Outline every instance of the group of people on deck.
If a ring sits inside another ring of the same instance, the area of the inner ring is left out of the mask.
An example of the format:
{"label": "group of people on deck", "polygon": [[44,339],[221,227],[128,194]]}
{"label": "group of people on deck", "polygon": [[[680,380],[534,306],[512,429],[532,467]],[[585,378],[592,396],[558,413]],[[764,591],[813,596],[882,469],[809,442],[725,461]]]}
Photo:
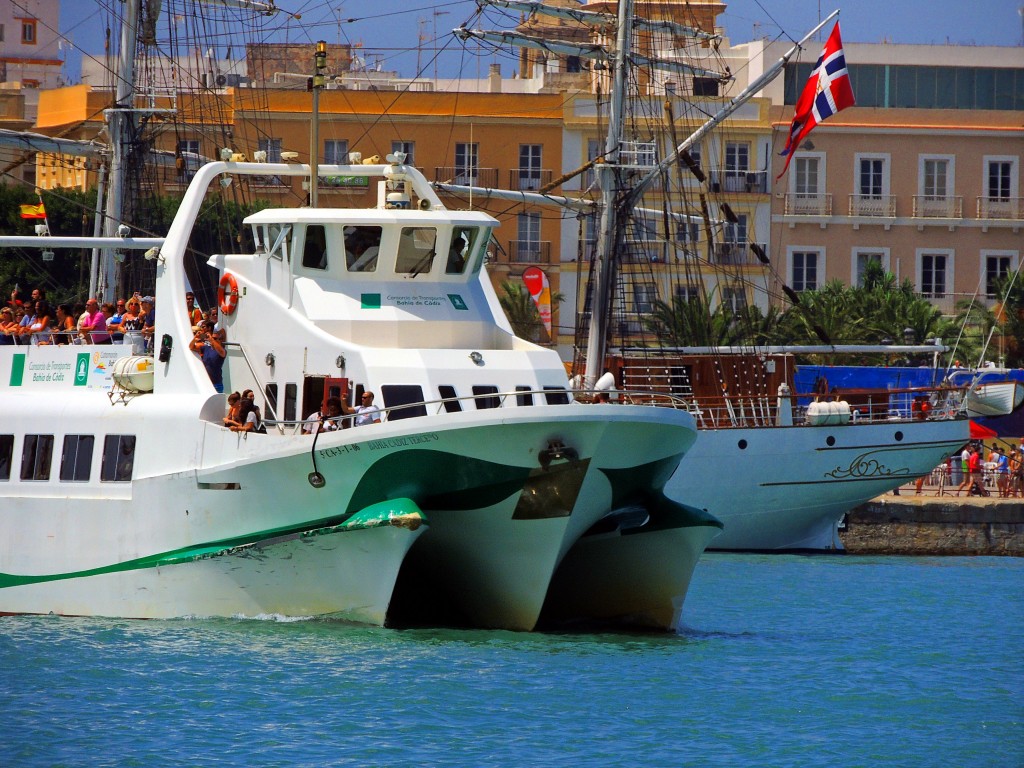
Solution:
{"label": "group of people on deck", "polygon": [[98,299],[89,297],[84,303],[58,303],[55,307],[47,300],[44,288],[34,288],[27,297],[16,287],[11,291],[9,300],[0,310],[0,344],[11,345],[117,344],[130,343],[139,353],[152,345],[155,321],[155,299],[151,296],[140,296],[138,292],[126,299],[101,303]]}

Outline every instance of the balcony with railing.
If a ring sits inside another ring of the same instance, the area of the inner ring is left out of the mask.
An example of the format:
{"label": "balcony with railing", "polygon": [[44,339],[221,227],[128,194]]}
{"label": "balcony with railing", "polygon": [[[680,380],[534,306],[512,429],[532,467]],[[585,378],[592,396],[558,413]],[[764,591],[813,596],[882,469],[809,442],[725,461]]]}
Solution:
{"label": "balcony with railing", "polygon": [[[741,266],[757,266],[761,263],[751,250],[749,243],[731,242],[715,242],[713,250],[713,263],[718,265]],[[767,244],[759,243],[761,249],[767,252]]]}
{"label": "balcony with railing", "polygon": [[764,194],[768,193],[768,172],[755,172],[750,170],[720,169],[709,169],[710,182],[712,191],[731,193],[743,193]]}
{"label": "balcony with railing", "polygon": [[997,197],[979,196],[977,200],[977,218],[982,219],[1002,219],[1019,221],[1024,219],[1024,198]]}
{"label": "balcony with railing", "polygon": [[552,169],[521,169],[513,169],[509,171],[509,188],[522,191],[535,191],[551,182],[553,175]]}
{"label": "balcony with railing", "polygon": [[849,215],[860,217],[895,218],[896,214],[896,195],[874,195],[852,194],[849,197]]}
{"label": "balcony with railing", "polygon": [[551,255],[551,245],[550,241],[510,240],[508,244],[508,256],[511,263],[549,264]]}
{"label": "balcony with railing", "polygon": [[434,182],[447,183],[456,185],[475,186],[494,188],[498,187],[498,168],[477,168],[469,169],[461,167],[434,167]]}
{"label": "balcony with railing", "polygon": [[664,259],[664,242],[646,239],[640,240],[623,240],[623,246],[619,254],[620,262],[628,264],[638,264],[657,263]]}
{"label": "balcony with railing", "polygon": [[799,193],[785,194],[784,214],[788,216],[832,216],[832,193],[815,194]]}
{"label": "balcony with railing", "polygon": [[963,218],[963,196],[913,195],[913,218]]}

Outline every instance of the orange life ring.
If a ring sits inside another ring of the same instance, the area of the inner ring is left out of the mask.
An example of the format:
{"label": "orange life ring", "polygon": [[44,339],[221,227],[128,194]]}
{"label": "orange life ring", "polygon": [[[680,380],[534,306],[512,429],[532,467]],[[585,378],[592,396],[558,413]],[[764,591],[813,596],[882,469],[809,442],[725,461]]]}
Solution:
{"label": "orange life ring", "polygon": [[237,307],[239,295],[236,279],[229,273],[225,273],[222,277],[219,283],[218,294],[218,301],[221,313],[225,315],[229,315],[233,314]]}

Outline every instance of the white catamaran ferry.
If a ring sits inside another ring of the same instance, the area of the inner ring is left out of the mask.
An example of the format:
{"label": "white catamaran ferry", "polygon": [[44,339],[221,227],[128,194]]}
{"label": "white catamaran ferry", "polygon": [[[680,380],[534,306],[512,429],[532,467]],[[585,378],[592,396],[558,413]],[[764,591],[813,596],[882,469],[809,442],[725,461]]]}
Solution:
{"label": "white catamaran ferry", "polygon": [[[183,254],[208,187],[223,175],[306,176],[312,171],[303,165],[215,162],[198,170],[163,243],[145,254],[157,262],[154,354],[146,357],[120,345],[0,346],[0,612],[133,617],[327,615],[376,624],[437,621],[529,631],[543,621],[606,620],[667,630],[675,625],[695,562],[721,525],[711,516],[667,499],[661,490],[696,437],[694,419],[684,411],[575,402],[558,354],[514,337],[482,266],[494,219],[482,213],[448,211],[417,171],[398,156],[381,165],[321,166],[319,173],[377,178],[378,205],[371,209],[267,209],[248,217],[256,252],[211,258],[221,277],[225,391],[254,389],[263,406],[267,433],[235,432],[222,425],[227,405],[189,345],[195,333],[186,314]],[[381,423],[306,433],[302,417],[337,396],[352,404],[369,391],[382,407]]]}

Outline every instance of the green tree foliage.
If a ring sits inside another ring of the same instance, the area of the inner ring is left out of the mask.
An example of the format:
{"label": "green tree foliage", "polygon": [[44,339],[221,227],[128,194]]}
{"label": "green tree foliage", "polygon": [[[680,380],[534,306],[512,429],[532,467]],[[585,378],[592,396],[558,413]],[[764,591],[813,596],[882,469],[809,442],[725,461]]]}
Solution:
{"label": "green tree foliage", "polygon": [[1024,286],[1018,273],[1009,275],[997,282],[996,289],[997,302],[991,308],[976,299],[964,299],[957,303],[958,314],[955,320],[959,334],[956,352],[957,358],[969,365],[978,364],[983,358],[994,361],[1001,357],[1007,367],[1024,367]]}
{"label": "green tree foliage", "polygon": [[[5,248],[0,257],[0,285],[6,298],[16,285],[26,292],[35,287],[44,287],[52,303],[83,301],[88,292],[91,249],[56,249],[53,261],[42,261],[42,248]],[[267,206],[263,201],[244,206],[222,197],[213,189],[203,207],[191,235],[186,260],[186,271],[203,306],[209,306],[216,294],[216,277],[205,264],[209,256],[216,253],[230,253],[253,247],[243,232],[242,221],[248,214]],[[92,236],[95,221],[96,189],[85,192],[61,189],[41,193],[51,234],[69,236]],[[158,237],[166,234],[181,202],[178,196],[153,196],[138,204],[131,225],[133,235],[141,237]],[[39,199],[32,190],[19,186],[0,185],[0,235],[34,235],[34,225],[42,221],[20,219],[20,204],[38,204]],[[137,290],[147,292],[153,289],[153,267],[138,251],[126,254],[123,270],[123,293],[129,294]]]}
{"label": "green tree foliage", "polygon": [[[851,287],[838,280],[829,281],[822,288],[801,293],[798,302],[783,310],[771,306],[766,314],[754,305],[733,314],[723,302],[711,309],[701,298],[687,301],[674,297],[671,303],[658,301],[646,324],[663,346],[761,345],[775,344],[820,345],[827,339],[834,344],[880,344],[884,342],[921,344],[927,339],[939,337],[949,341],[955,332],[956,325],[942,316],[941,311],[915,292],[909,280],[899,281],[875,262],[867,267],[863,286]],[[864,357],[864,362],[881,362],[878,358]]]}
{"label": "green tree foliage", "polygon": [[[505,280],[501,286],[503,294],[499,296],[499,301],[511,325],[516,336],[531,341],[537,342],[550,339],[544,326],[539,313],[524,284]],[[551,300],[553,313],[557,305],[564,300],[564,296],[557,292],[552,292]]]}

